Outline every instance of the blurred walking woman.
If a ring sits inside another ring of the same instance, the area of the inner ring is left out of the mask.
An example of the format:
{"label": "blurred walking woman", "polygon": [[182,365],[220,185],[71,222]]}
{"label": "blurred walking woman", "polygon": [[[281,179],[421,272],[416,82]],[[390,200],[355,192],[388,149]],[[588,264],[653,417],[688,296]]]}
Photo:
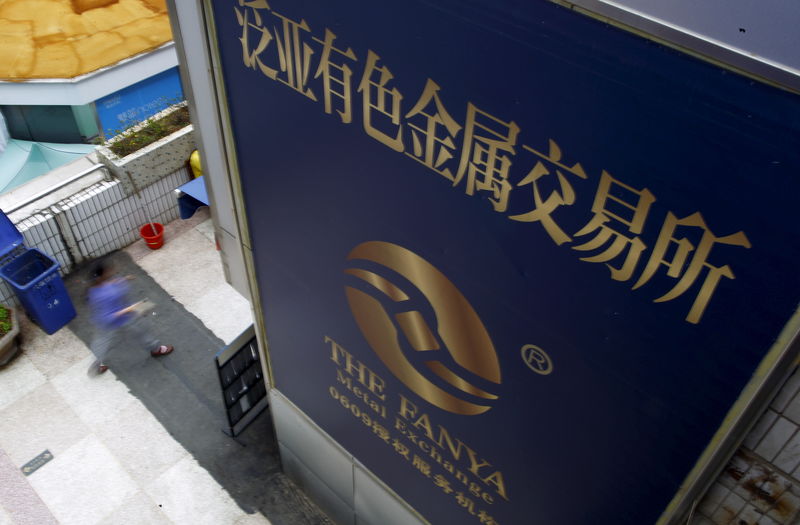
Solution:
{"label": "blurred walking woman", "polygon": [[105,362],[111,351],[123,341],[133,341],[156,358],[173,352],[173,346],[162,344],[145,329],[142,322],[144,302],[131,303],[128,297],[129,291],[128,278],[115,276],[111,267],[106,263],[100,262],[93,267],[91,273],[93,281],[88,291],[88,301],[95,330],[91,345],[91,349],[97,359],[93,365],[100,374],[109,369]]}

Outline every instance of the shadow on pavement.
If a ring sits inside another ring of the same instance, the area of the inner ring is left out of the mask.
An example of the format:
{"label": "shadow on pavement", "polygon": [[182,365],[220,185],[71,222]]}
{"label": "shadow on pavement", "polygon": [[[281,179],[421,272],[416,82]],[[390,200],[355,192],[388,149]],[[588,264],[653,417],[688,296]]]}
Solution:
{"label": "shadow on pavement", "polygon": [[[249,513],[261,512],[275,525],[332,524],[281,471],[269,410],[265,411],[235,440],[222,433],[226,419],[213,356],[225,345],[193,315],[170,296],[124,252],[118,251],[106,257],[120,275],[131,275],[131,299],[136,300],[146,298],[156,304],[154,315],[148,315],[148,326],[163,343],[174,345],[175,351],[171,355],[157,359],[151,358],[147,352],[134,346],[117,348],[106,361],[116,375],[159,421],[164,427],[226,490],[242,509]],[[65,282],[79,316],[67,326],[86,344],[90,344],[93,331],[85,299],[89,281],[89,266],[72,271]]]}

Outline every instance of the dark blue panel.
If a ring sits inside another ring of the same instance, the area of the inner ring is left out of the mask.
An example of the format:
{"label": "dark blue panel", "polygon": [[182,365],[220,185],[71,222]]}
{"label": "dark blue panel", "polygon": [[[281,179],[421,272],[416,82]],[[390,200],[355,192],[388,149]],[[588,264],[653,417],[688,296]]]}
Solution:
{"label": "dark blue panel", "polygon": [[433,523],[643,524],[657,521],[797,306],[800,295],[798,228],[794,215],[800,182],[800,110],[797,97],[739,76],[547,2],[421,1],[392,2],[275,1],[214,3],[218,40],[277,388]]}
{"label": "dark blue panel", "polygon": [[183,92],[177,66],[160,73],[99,99],[95,103],[104,136],[110,138],[130,126],[144,120],[171,105],[183,100]]}

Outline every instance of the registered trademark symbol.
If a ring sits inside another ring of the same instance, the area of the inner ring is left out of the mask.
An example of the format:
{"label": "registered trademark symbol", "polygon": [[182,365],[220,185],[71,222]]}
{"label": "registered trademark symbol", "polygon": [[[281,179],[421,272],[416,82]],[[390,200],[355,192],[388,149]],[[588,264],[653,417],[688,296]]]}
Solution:
{"label": "registered trademark symbol", "polygon": [[521,352],[522,358],[530,369],[535,372],[542,375],[549,375],[553,370],[553,364],[549,355],[542,349],[534,345],[529,344],[522,347]]}

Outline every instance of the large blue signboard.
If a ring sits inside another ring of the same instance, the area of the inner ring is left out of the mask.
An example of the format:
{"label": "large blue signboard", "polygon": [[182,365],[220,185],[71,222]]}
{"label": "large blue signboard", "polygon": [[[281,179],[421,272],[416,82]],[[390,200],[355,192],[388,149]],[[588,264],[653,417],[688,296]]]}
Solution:
{"label": "large blue signboard", "polygon": [[546,1],[441,0],[431,1],[232,0],[213,2],[216,30],[266,325],[275,386],[429,521],[436,524],[646,524],[664,520],[671,502],[796,311],[800,292],[797,197],[800,193],[800,102],[797,96],[742,77]]}
{"label": "large blue signboard", "polygon": [[104,137],[109,138],[159,112],[169,106],[183,100],[183,91],[177,66],[162,72],[97,100],[95,105]]}

